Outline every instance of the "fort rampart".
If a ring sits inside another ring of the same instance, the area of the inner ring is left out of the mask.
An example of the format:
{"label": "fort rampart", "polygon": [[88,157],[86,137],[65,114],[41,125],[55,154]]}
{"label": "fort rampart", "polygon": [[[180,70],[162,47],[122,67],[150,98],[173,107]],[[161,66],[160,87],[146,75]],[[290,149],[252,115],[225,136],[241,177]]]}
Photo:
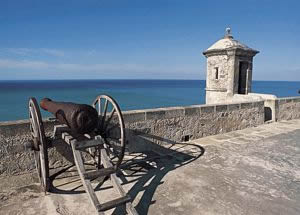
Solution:
{"label": "fort rampart", "polygon": [[276,101],[275,106],[276,110],[275,110],[277,121],[286,120],[296,119],[300,118],[300,97],[288,97],[286,98],[278,98]]}
{"label": "fort rampart", "polygon": [[[257,101],[255,102],[236,103],[230,104],[202,105],[196,105],[181,107],[160,108],[152,109],[129,111],[124,111],[123,115],[126,126],[126,131],[129,151],[144,151],[151,150],[156,145],[171,144],[177,142],[182,142],[207,136],[256,126],[265,123],[265,101]],[[13,186],[31,184],[35,179],[35,167],[34,158],[32,152],[24,149],[24,143],[28,141],[31,137],[28,120],[19,120],[21,121],[0,122],[0,174],[1,186]],[[300,118],[300,97],[292,97],[288,98],[280,98],[275,100],[275,112],[273,121],[287,120]],[[73,160],[71,152],[67,145],[61,145],[53,146],[49,151],[50,167],[59,168],[67,165]],[[44,120],[45,133],[50,136],[53,131],[54,121]]]}

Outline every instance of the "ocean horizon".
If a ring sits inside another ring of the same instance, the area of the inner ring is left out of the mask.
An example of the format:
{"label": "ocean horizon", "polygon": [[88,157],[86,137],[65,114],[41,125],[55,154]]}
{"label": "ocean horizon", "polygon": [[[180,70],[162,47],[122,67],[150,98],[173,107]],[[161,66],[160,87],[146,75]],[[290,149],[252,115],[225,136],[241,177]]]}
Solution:
{"label": "ocean horizon", "polygon": [[[205,103],[205,80],[191,80],[141,79],[118,79],[96,80],[87,79],[81,80],[78,79],[74,80],[5,80],[0,81],[0,121],[6,121],[28,119],[28,98],[35,97],[39,101],[43,98],[47,97],[53,100],[80,103],[91,104],[95,97],[101,94],[107,94],[113,97],[118,103],[123,111],[130,110],[178,106],[185,106]],[[300,81],[295,82],[291,81],[252,81],[252,92],[261,93],[273,94],[278,97],[299,96],[298,91],[300,88]],[[42,111],[42,116],[47,117],[51,116],[48,112]]]}

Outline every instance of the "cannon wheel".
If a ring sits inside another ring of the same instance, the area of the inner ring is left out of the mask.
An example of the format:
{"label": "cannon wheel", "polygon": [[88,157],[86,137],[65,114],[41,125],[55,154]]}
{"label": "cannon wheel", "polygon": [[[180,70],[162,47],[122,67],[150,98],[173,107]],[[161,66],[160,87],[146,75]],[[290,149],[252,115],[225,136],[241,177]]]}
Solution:
{"label": "cannon wheel", "polygon": [[29,110],[30,130],[32,135],[33,141],[33,145],[35,161],[37,171],[41,186],[44,192],[48,192],[50,187],[49,170],[48,156],[46,140],[43,124],[39,107],[35,98],[30,98],[29,101]]}
{"label": "cannon wheel", "polygon": [[119,167],[122,162],[124,156],[125,148],[125,127],[123,117],[119,106],[115,100],[111,97],[107,95],[100,95],[93,101],[93,107],[98,110],[99,120],[97,131],[101,136],[104,140],[105,146],[107,150],[110,159],[111,159],[112,163],[116,169]]}

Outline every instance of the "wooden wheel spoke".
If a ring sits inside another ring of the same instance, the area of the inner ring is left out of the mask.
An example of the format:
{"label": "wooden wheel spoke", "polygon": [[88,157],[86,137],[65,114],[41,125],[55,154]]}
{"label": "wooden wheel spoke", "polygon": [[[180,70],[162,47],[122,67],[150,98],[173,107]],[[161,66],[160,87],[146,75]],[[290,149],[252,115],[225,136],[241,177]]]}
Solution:
{"label": "wooden wheel spoke", "polygon": [[110,154],[115,154],[113,147],[111,147],[108,143],[106,149],[109,153]]}
{"label": "wooden wheel spoke", "polygon": [[105,141],[105,144],[107,152],[114,161],[114,165],[117,169],[121,163],[123,159],[125,148],[125,127],[122,115],[120,108],[113,98],[109,96],[105,95],[100,95],[95,99],[94,103],[96,106],[97,101],[103,103],[99,106],[103,109],[98,110],[101,117],[99,120],[99,133]]}
{"label": "wooden wheel spoke", "polygon": [[[101,107],[100,98],[97,98],[94,102],[92,106],[93,106],[93,109],[94,107],[97,111],[98,113],[98,119],[97,128],[100,128],[100,122],[99,118],[100,120],[101,111]],[[97,106],[98,106],[98,110],[97,110]]]}
{"label": "wooden wheel spoke", "polygon": [[[116,158],[120,159],[123,155],[122,154],[123,150],[122,152],[121,138],[106,138],[106,141],[105,142],[107,147],[105,148],[108,150],[108,154],[114,157],[110,158],[112,159],[115,159]],[[113,140],[114,141],[109,141],[109,140]]]}
{"label": "wooden wheel spoke", "polygon": [[112,148],[112,146],[106,139],[105,144],[107,147],[105,148]]}
{"label": "wooden wheel spoke", "polygon": [[112,119],[115,112],[116,111],[114,107],[113,108],[113,109],[110,114],[107,121],[106,122],[105,126],[103,130],[106,131],[107,128],[111,120]]}
{"label": "wooden wheel spoke", "polygon": [[[109,143],[108,145],[107,143],[108,148],[110,148],[116,151],[117,151],[122,147],[120,146],[114,145]],[[115,152],[118,153],[120,152]]]}
{"label": "wooden wheel spoke", "polygon": [[31,119],[30,122],[30,131],[33,137],[35,137],[36,136],[34,132],[34,130],[32,126],[32,122],[33,123]]}
{"label": "wooden wheel spoke", "polygon": [[101,99],[99,97],[98,102],[98,112],[99,110],[98,114],[101,115]]}
{"label": "wooden wheel spoke", "polygon": [[32,130],[32,124],[34,123],[32,118],[30,116],[30,127]]}
{"label": "wooden wheel spoke", "polygon": [[29,118],[31,127],[37,128],[36,127],[36,125],[33,114],[33,110],[31,106],[29,108]]}
{"label": "wooden wheel spoke", "polygon": [[106,98],[104,106],[103,114],[101,122],[100,130],[104,129],[103,128],[106,116],[108,104],[108,100]]}
{"label": "wooden wheel spoke", "polygon": [[38,130],[36,121],[32,118],[30,118],[30,127],[31,133],[33,136],[34,137],[38,137]]}

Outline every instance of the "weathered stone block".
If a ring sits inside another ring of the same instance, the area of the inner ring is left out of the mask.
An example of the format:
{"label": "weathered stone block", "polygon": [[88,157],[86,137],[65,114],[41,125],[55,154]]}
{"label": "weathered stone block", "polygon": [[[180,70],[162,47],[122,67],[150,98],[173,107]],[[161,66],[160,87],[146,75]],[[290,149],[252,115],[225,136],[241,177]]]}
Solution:
{"label": "weathered stone block", "polygon": [[300,103],[300,97],[296,97],[291,100],[295,103]]}
{"label": "weathered stone block", "polygon": [[207,113],[211,113],[215,112],[215,106],[202,106],[201,109],[201,114]]}
{"label": "weathered stone block", "polygon": [[185,108],[185,116],[199,116],[201,111],[201,107],[199,106],[188,106],[186,107]]}
{"label": "weathered stone block", "polygon": [[283,105],[283,104],[287,103],[286,100],[287,99],[281,98],[283,99],[278,99],[278,101],[279,105]]}
{"label": "weathered stone block", "polygon": [[287,103],[293,102],[293,99],[288,98],[284,99],[286,100],[286,104]]}
{"label": "weathered stone block", "polygon": [[182,117],[185,115],[185,109],[182,107],[177,107],[175,108],[169,108],[165,110],[165,117],[167,118]]}
{"label": "weathered stone block", "polygon": [[251,102],[247,103],[241,103],[241,109],[248,109],[253,107],[253,103]]}
{"label": "weathered stone block", "polygon": [[228,106],[226,105],[216,105],[216,112],[223,112],[227,111]]}
{"label": "weathered stone block", "polygon": [[146,115],[145,111],[127,111],[123,112],[123,118],[125,123],[128,123],[140,121],[144,121],[146,119]]}
{"label": "weathered stone block", "polygon": [[147,110],[146,113],[146,120],[157,120],[162,118],[166,116],[165,115],[166,111],[162,110]]}
{"label": "weathered stone block", "polygon": [[233,111],[241,109],[240,108],[240,104],[228,104],[228,111]]}
{"label": "weathered stone block", "polygon": [[254,102],[252,103],[252,107],[263,107],[264,105],[264,101],[260,101],[258,102]]}

